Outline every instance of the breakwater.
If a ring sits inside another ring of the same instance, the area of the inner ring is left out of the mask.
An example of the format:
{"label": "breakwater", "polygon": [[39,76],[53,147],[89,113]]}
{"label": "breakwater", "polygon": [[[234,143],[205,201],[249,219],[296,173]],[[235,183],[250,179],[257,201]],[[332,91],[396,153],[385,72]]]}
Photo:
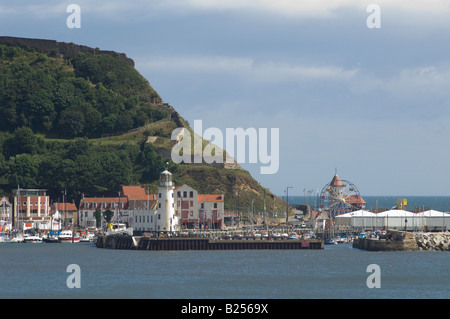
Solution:
{"label": "breakwater", "polygon": [[353,248],[363,249],[370,251],[404,251],[429,250],[450,251],[450,233],[416,233],[400,231],[388,231],[386,235],[378,238],[355,238],[353,241]]}
{"label": "breakwater", "polygon": [[262,240],[258,239],[252,240],[214,240],[210,238],[197,237],[159,238],[136,236],[108,235],[108,236],[99,236],[95,243],[97,248],[123,249],[138,250],[218,250],[269,249],[323,249],[323,240]]}
{"label": "breakwater", "polygon": [[446,232],[447,233],[420,233],[416,234],[416,238],[419,250],[427,250],[446,251],[450,251],[450,233]]}

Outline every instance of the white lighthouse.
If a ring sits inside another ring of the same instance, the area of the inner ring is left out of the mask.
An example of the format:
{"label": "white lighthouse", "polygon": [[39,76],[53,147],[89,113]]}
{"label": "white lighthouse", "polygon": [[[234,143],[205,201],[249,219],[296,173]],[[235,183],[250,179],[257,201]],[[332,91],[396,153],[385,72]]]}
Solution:
{"label": "white lighthouse", "polygon": [[156,230],[160,232],[171,232],[175,231],[178,226],[178,218],[176,218],[175,213],[173,191],[174,188],[172,180],[172,175],[167,169],[160,174],[160,179],[158,185],[158,207],[156,221]]}

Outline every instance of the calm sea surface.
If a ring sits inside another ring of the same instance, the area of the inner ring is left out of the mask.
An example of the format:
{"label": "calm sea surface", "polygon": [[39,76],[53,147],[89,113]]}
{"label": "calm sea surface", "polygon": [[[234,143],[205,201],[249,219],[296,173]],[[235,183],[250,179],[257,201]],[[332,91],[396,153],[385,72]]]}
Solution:
{"label": "calm sea surface", "polygon": [[[101,249],[95,247],[92,243],[56,244],[0,244],[0,298],[95,298],[210,299],[256,299],[361,298],[365,299],[380,298],[386,299],[395,298],[407,299],[412,298],[450,298],[450,254],[446,252],[419,251],[415,252],[369,252],[352,248],[350,244],[327,245],[324,250],[249,250],[223,251],[136,251]],[[368,289],[366,282],[371,273],[366,271],[369,264],[378,264],[381,270],[381,288]],[[80,268],[81,288],[68,288],[66,282],[71,273],[66,271],[69,264],[77,264]]]}

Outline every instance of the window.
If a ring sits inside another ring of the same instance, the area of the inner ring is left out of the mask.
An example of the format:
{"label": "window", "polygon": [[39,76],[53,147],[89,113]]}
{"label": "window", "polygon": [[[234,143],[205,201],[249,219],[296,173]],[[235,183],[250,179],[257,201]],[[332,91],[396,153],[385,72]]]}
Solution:
{"label": "window", "polygon": [[179,190],[177,193],[177,197],[181,197],[181,192]]}
{"label": "window", "polygon": [[104,203],[101,203],[101,208],[106,208],[106,203],[102,202]]}
{"label": "window", "polygon": [[87,209],[89,208],[89,203],[85,202],[84,204],[84,208]]}
{"label": "window", "polygon": [[159,198],[161,198],[161,193],[159,193]]}
{"label": "window", "polygon": [[93,203],[93,208],[97,208],[97,203]]}
{"label": "window", "polygon": [[111,203],[111,208],[115,208],[115,203]]}
{"label": "window", "polygon": [[187,196],[187,191],[184,191],[183,193],[183,197],[186,198]]}
{"label": "window", "polygon": [[190,191],[189,196],[191,198],[193,198],[193,191]]}
{"label": "window", "polygon": [[119,202],[119,208],[122,209],[123,209],[124,205],[125,204],[121,202],[120,204]]}
{"label": "window", "polygon": [[160,220],[160,214],[158,214],[158,220]]}
{"label": "window", "polygon": [[214,208],[217,208],[217,203],[214,203]]}
{"label": "window", "polygon": [[160,204],[159,202],[158,207],[161,208],[161,203]]}
{"label": "window", "polygon": [[204,209],[204,203],[201,203],[201,209]]}

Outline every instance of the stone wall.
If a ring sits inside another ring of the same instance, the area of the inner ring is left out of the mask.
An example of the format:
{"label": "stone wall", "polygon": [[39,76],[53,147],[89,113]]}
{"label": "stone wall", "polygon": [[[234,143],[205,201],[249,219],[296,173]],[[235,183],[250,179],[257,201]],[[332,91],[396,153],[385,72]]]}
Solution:
{"label": "stone wall", "polygon": [[30,48],[34,49],[39,52],[48,55],[55,54],[59,54],[65,57],[73,58],[80,52],[85,52],[95,54],[106,54],[112,56],[117,57],[123,60],[129,64],[134,67],[134,61],[123,53],[119,53],[112,51],[103,50],[91,48],[86,46],[74,44],[75,43],[58,42],[54,40],[24,38],[2,36],[0,39],[0,44],[18,46],[25,48]]}
{"label": "stone wall", "polygon": [[382,238],[355,238],[353,242],[353,248],[362,249],[372,251],[411,251],[418,250],[418,245],[414,234],[410,232],[405,233],[401,231],[389,230],[386,235]]}

